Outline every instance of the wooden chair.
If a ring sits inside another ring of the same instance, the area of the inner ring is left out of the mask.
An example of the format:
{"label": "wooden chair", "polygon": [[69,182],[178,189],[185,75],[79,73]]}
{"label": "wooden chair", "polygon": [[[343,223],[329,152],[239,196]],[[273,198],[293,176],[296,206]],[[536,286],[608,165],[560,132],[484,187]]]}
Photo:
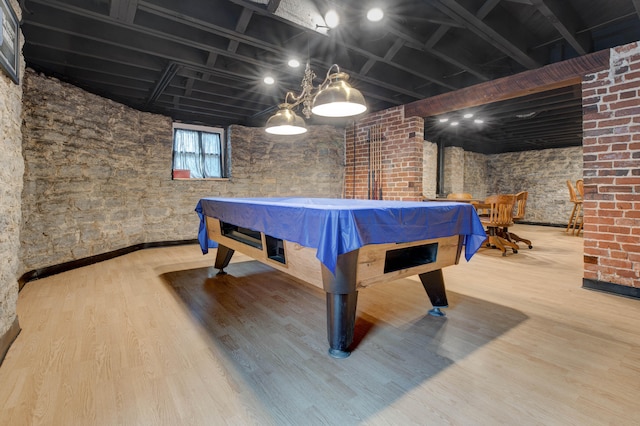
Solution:
{"label": "wooden chair", "polygon": [[[528,196],[528,191],[523,191],[515,194],[515,205],[513,218],[514,222],[523,219],[525,215],[526,207],[526,203]],[[532,248],[532,243],[530,240],[522,238],[515,234],[509,231],[509,239],[515,243],[522,242],[526,244],[530,250]]]}
{"label": "wooden chair", "polygon": [[473,199],[472,194],[468,193],[450,193],[447,195],[447,199]]}
{"label": "wooden chair", "polygon": [[[571,180],[567,180],[567,185],[569,192],[570,200],[573,204],[572,210],[565,233],[572,229],[572,235],[575,235],[576,227],[578,225],[578,234],[582,228],[582,220],[578,223],[582,211],[582,207],[583,199],[577,196],[576,190],[572,184]],[[579,178],[576,182],[576,186],[580,187],[583,193],[583,180]]]}
{"label": "wooden chair", "polygon": [[484,203],[490,206],[488,216],[480,218],[482,223],[487,229],[487,246],[495,247],[501,250],[503,256],[506,256],[506,246],[512,248],[513,253],[517,253],[519,248],[516,243],[510,240],[508,228],[513,225],[513,212],[515,201],[515,196],[510,194],[492,195],[486,199]]}
{"label": "wooden chair", "polygon": [[[583,179],[578,179],[576,182],[576,186],[578,198],[581,202],[581,207],[584,200],[584,188]],[[579,235],[580,231],[583,231],[584,213],[581,208],[579,217],[576,218],[577,221],[579,219],[578,229],[577,227],[576,235]]]}

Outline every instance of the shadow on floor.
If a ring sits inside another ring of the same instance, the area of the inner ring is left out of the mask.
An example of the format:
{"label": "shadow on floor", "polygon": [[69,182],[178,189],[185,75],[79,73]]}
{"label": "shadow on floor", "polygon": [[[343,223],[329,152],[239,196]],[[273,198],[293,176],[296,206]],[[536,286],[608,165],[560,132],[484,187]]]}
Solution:
{"label": "shadow on floor", "polygon": [[228,374],[233,375],[261,400],[272,416],[264,423],[289,424],[357,424],[369,418],[418,386],[428,386],[429,379],[524,321],[527,317],[519,311],[465,295],[448,292],[450,307],[445,318],[430,317],[427,312],[431,307],[420,282],[408,279],[399,280],[360,290],[353,352],[348,359],[334,360],[327,355],[325,293],[256,261],[231,263],[226,269],[227,275],[218,275],[213,267],[167,272],[162,276],[192,317],[200,323],[211,340],[214,353],[227,359]]}

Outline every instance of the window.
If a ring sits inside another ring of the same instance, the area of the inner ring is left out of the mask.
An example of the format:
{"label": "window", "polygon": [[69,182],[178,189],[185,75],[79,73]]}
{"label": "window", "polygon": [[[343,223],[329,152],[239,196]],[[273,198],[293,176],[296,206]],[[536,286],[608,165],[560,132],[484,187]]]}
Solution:
{"label": "window", "polygon": [[198,179],[211,178],[221,178],[226,177],[225,166],[225,157],[224,130],[220,128],[190,125],[174,123],[173,128],[174,132],[173,143],[173,176]]}

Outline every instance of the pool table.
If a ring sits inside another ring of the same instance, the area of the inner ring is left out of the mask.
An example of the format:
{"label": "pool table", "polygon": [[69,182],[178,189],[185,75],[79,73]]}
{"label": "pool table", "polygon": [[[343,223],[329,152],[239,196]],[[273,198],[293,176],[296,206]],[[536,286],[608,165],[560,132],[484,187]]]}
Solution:
{"label": "pool table", "polygon": [[419,276],[433,307],[428,313],[439,316],[445,315],[440,309],[448,305],[442,272],[443,267],[458,264],[464,246],[465,259],[469,260],[486,239],[486,234],[473,206],[465,203],[388,201],[316,198],[202,198],[195,207],[201,221],[198,236],[203,253],[207,253],[209,248],[217,247],[215,266],[223,274],[236,250],[270,266],[320,288],[326,292],[327,325],[329,355],[335,358],[347,358],[353,340],[358,289],[372,285],[414,275]]}

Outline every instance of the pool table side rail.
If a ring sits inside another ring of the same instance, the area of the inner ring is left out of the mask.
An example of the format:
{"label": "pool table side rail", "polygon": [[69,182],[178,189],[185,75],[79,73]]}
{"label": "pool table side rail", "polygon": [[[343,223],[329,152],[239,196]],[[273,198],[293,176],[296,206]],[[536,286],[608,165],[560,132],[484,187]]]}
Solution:
{"label": "pool table side rail", "polygon": [[[432,271],[459,263],[464,237],[457,235],[447,237],[403,243],[373,244],[364,246],[358,249],[358,254],[356,278],[356,288],[366,287],[380,282],[389,281]],[[206,216],[206,225],[209,238],[228,248],[247,255],[263,263],[322,289],[323,289],[322,270],[322,265],[316,256],[316,249],[304,246],[284,240],[285,264],[272,259],[267,254],[266,234],[261,233],[262,249],[241,242],[223,235],[220,220]],[[389,251],[407,249],[431,244],[437,244],[436,257],[429,263],[385,272],[385,259]]]}

